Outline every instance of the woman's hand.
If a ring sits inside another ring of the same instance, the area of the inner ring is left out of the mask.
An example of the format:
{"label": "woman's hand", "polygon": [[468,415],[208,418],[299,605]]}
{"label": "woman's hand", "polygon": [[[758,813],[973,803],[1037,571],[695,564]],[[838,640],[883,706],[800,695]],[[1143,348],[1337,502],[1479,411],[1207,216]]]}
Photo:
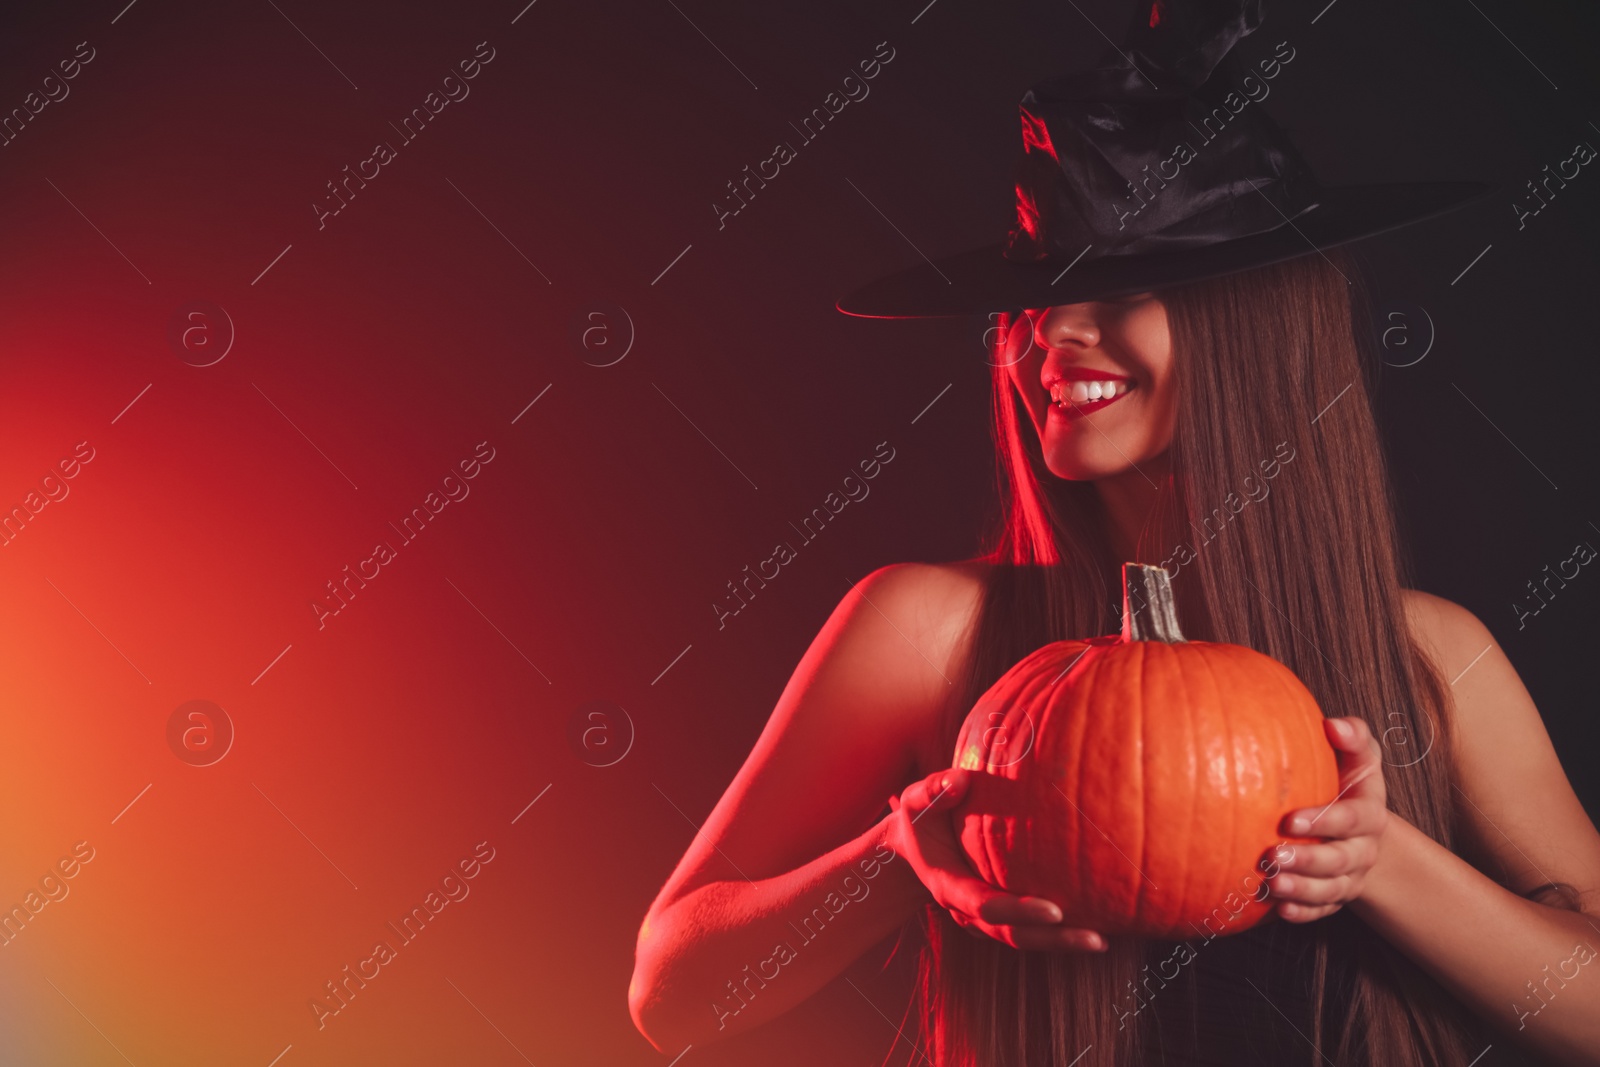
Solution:
{"label": "woman's hand", "polygon": [[959,925],[975,936],[986,935],[1018,949],[1103,951],[1107,944],[1097,932],[1060,926],[1063,914],[1057,904],[1039,897],[1021,897],[1003,892],[972,874],[948,816],[965,794],[970,771],[950,768],[908,785],[899,798],[891,798],[888,845],[907,860],[937,904],[945,908]]}
{"label": "woman's hand", "polygon": [[1299,809],[1286,815],[1279,829],[1290,836],[1319,836],[1329,839],[1321,844],[1287,844],[1268,854],[1280,871],[1269,881],[1279,917],[1292,922],[1308,922],[1327,916],[1361,895],[1366,877],[1379,857],[1380,845],[1389,819],[1379,746],[1365,722],[1355,717],[1325,719],[1326,735],[1335,749],[1340,772],[1340,794],[1328,807]]}

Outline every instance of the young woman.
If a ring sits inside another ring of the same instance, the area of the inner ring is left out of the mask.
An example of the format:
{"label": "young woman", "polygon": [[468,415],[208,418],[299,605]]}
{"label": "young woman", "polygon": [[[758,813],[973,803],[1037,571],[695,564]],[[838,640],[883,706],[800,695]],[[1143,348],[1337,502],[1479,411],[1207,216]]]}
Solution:
{"label": "young woman", "polygon": [[[1147,185],[1139,208],[1101,195],[1140,160],[1096,172],[1130,144],[1167,144],[1223,111],[1211,65],[1259,20],[1259,3],[1183,5],[1167,0],[1140,14],[1121,52],[1132,66],[1037,88],[1024,98],[1017,226],[1003,252],[949,259],[917,295],[907,274],[840,308],[906,314],[1024,309],[998,315],[991,391],[1001,506],[985,553],[955,564],[897,564],[870,573],[841,601],[798,665],[757,744],[653,903],[640,929],[629,1005],[638,1028],[667,1055],[754,1027],[800,1003],[891,932],[921,919],[920,1021],[907,1062],[949,1067],[1265,1064],[1486,1067],[1523,1062],[1600,1065],[1600,837],[1573,793],[1527,691],[1487,628],[1463,608],[1407,584],[1371,399],[1366,298],[1353,257],[1334,245],[1434,213],[1462,192],[1446,185],[1324,189],[1271,125],[1244,111],[1171,182]],[[1122,561],[1160,562],[1169,572],[1186,636],[1250,646],[1290,666],[1318,699],[1339,764],[1341,794],[1328,808],[1284,812],[1282,833],[1318,837],[1270,867],[1275,919],[1237,935],[1168,944],[1064,927],[1059,901],[1014,897],[974,877],[949,820],[974,772],[951,769],[956,730],[981,693],[1012,664],[1047,641],[1117,632]]]}
{"label": "young woman", "polygon": [[[1026,311],[1007,324],[997,346],[992,389],[1005,509],[991,548],[981,558],[947,565],[899,564],[872,572],[840,603],[796,669],[758,743],[653,904],[641,928],[630,1003],[638,1027],[666,1054],[753,1027],[804,1000],[880,939],[925,911],[922,1052],[936,1065],[1194,1063],[1471,1064],[1516,1063],[1515,1049],[1562,1064],[1600,1064],[1600,906],[1600,837],[1575,798],[1527,691],[1486,627],[1459,605],[1403,587],[1388,491],[1353,322],[1351,258],[1336,251],[1163,291]],[[947,819],[972,772],[949,770],[959,720],[1008,665],[1050,639],[1116,632],[1121,560],[1167,561],[1186,635],[1253,646],[1291,666],[1319,699],[1340,765],[1342,797],[1326,810],[1284,813],[1314,819],[1322,844],[1300,847],[1270,882],[1280,918],[1239,936],[1192,942],[1187,966],[1172,966],[1172,944],[1121,944],[1060,925],[1058,902],[1013,898],[973,877]],[[1085,414],[1063,383],[1084,378],[1116,383],[1113,401]],[[813,943],[794,930],[831,893],[852,895]]]}

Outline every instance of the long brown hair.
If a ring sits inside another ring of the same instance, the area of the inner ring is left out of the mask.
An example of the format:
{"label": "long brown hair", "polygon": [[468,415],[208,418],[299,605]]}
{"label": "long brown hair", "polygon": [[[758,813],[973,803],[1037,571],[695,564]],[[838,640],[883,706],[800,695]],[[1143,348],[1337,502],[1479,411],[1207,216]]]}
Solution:
{"label": "long brown hair", "polygon": [[[1162,291],[1173,344],[1179,411],[1169,453],[1170,471],[1139,542],[1139,560],[1169,567],[1186,636],[1249,646],[1290,666],[1330,716],[1359,715],[1383,742],[1389,808],[1441,844],[1474,855],[1454,805],[1448,685],[1407,629],[1401,591],[1406,579],[1386,467],[1370,400],[1377,368],[1366,293],[1354,255],[1336,250]],[[942,727],[947,752],[966,711],[1007,667],[1049,640],[1118,632],[1121,596],[1104,511],[1093,484],[1052,476],[1005,368],[994,360],[992,411],[1000,505],[982,557],[989,564],[982,603]],[[917,995],[925,1051],[939,1067],[1107,1067],[1138,1063],[1139,1027],[1122,1025],[1114,1006],[1145,964],[1145,942],[1116,938],[1102,954],[1026,952],[960,931],[942,908],[924,912]],[[1311,944],[1309,986],[1316,1009],[1305,1062],[1405,1067],[1468,1062],[1485,1047],[1476,1022],[1435,980],[1345,910],[1295,930]],[[1350,1018],[1325,1018],[1325,1003],[1347,1004]]]}

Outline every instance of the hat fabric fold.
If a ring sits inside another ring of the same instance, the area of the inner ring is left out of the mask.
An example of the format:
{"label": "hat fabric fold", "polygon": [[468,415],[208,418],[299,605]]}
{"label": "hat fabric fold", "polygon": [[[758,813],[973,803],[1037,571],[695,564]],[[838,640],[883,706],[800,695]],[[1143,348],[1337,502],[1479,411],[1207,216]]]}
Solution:
{"label": "hat fabric fold", "polygon": [[1158,0],[1139,9],[1114,62],[1052,79],[1030,88],[1021,100],[1022,152],[1015,171],[1015,221],[1005,242],[902,271],[852,292],[836,304],[843,313],[871,317],[958,315],[1077,302],[1172,285],[1276,262],[1415,222],[1480,199],[1494,190],[1481,182],[1437,182],[1328,187],[1319,182],[1284,132],[1244,92],[1232,46],[1261,22],[1261,0]]}

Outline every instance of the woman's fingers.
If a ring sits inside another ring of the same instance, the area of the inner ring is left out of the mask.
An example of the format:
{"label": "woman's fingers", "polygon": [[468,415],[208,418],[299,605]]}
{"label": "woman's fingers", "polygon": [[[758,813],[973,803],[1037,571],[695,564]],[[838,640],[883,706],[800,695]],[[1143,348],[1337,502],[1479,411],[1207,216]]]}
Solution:
{"label": "woman's fingers", "polygon": [[1289,859],[1276,861],[1279,872],[1292,872],[1296,875],[1317,878],[1327,878],[1345,874],[1369,865],[1371,848],[1366,837],[1349,840],[1338,840],[1317,844],[1299,844],[1295,846],[1293,856]]}
{"label": "woman's fingers", "polygon": [[1324,807],[1299,809],[1289,812],[1280,823],[1280,830],[1289,836],[1348,837],[1349,828],[1359,816],[1359,811],[1354,811],[1348,806],[1336,801]]}
{"label": "woman's fingers", "polygon": [[1003,893],[997,893],[988,897],[980,907],[977,913],[982,920],[993,925],[1018,925],[1029,924],[1048,925],[1059,924],[1063,917],[1062,911],[1058,905],[1048,899],[1030,896],[1020,896]]}
{"label": "woman's fingers", "polygon": [[1060,926],[1064,913],[1056,903],[1042,898],[1008,893],[975,876],[948,816],[966,795],[971,771],[954,768],[934,773],[906,787],[898,798],[890,797],[890,807],[902,820],[898,839],[915,852],[913,863],[936,903],[947,909],[956,923],[968,934],[991,937],[1019,949],[1099,951],[1105,947],[1104,939],[1092,931]]}
{"label": "woman's fingers", "polygon": [[1062,921],[1062,910],[1054,903],[1043,898],[1018,896],[1001,891],[978,879],[949,874],[942,881],[939,894],[945,907],[992,925],[1056,924]]}
{"label": "woman's fingers", "polygon": [[1326,878],[1316,878],[1284,873],[1273,880],[1273,896],[1282,901],[1311,905],[1341,904],[1353,896],[1353,878],[1349,875],[1342,875]]}
{"label": "woman's fingers", "polygon": [[937,880],[936,899],[966,932],[994,938],[1015,948],[1068,951],[1100,951],[1106,947],[1104,939],[1094,931],[1061,926],[1063,912],[1056,903],[1044,898],[1006,893],[979,879],[948,873]]}
{"label": "woman's fingers", "polygon": [[1361,877],[1372,864],[1375,852],[1374,839],[1369,836],[1312,845],[1296,845],[1291,859],[1278,861],[1278,871],[1270,880],[1270,893],[1282,918],[1298,922],[1312,921],[1330,914],[1357,895]]}
{"label": "woman's fingers", "polygon": [[[984,882],[951,877],[938,894],[956,922],[969,933],[977,932],[1021,949],[1073,951],[1100,951],[1106,947],[1104,939],[1095,931],[1061,926],[1062,912],[1058,904],[1043,898],[998,892]],[[958,884],[967,881],[977,883],[973,885]]]}
{"label": "woman's fingers", "polygon": [[1326,736],[1336,752],[1340,773],[1340,792],[1333,802],[1320,809],[1300,809],[1286,814],[1279,828],[1287,835],[1320,837],[1323,842],[1294,845],[1288,859],[1276,859],[1278,869],[1270,884],[1278,914],[1287,921],[1306,922],[1325,917],[1360,895],[1366,874],[1376,863],[1380,841],[1389,819],[1380,748],[1364,721],[1352,716],[1325,720]]}
{"label": "woman's fingers", "polygon": [[1280,918],[1290,922],[1301,923],[1314,921],[1325,917],[1338,911],[1343,906],[1338,904],[1319,906],[1312,906],[1290,902],[1281,902],[1276,907]]}
{"label": "woman's fingers", "polygon": [[939,903],[946,908],[992,925],[1055,924],[1062,920],[1062,912],[1054,902],[1035,897],[1022,897],[1002,891],[984,881],[954,869],[949,860],[941,864],[939,856],[926,856],[930,864],[938,867],[938,876],[930,887]]}
{"label": "woman's fingers", "polygon": [[997,928],[1003,935],[1000,939],[1016,948],[1037,951],[1103,951],[1107,948],[1104,939],[1096,931],[1064,927],[1030,927],[1002,926]]}
{"label": "woman's fingers", "polygon": [[1349,799],[1348,793],[1346,797],[1322,808],[1297,809],[1288,813],[1280,823],[1280,831],[1290,836],[1307,836],[1329,838],[1348,838],[1379,833],[1384,827],[1387,808],[1370,798]]}
{"label": "woman's fingers", "polygon": [[1381,748],[1364,720],[1353,716],[1325,719],[1325,734],[1335,751],[1340,772],[1341,796],[1353,798],[1374,797],[1383,804],[1386,795],[1382,770]]}
{"label": "woman's fingers", "polygon": [[1104,951],[1107,946],[1104,938],[1094,931],[1057,925],[1025,925],[991,924],[952,912],[952,916],[966,934],[991,938],[1018,949],[1042,951]]}
{"label": "woman's fingers", "polygon": [[901,800],[913,822],[919,820],[925,812],[934,809],[947,811],[955,806],[965,795],[969,772],[961,769],[950,769],[930,775],[908,787],[902,794]]}

